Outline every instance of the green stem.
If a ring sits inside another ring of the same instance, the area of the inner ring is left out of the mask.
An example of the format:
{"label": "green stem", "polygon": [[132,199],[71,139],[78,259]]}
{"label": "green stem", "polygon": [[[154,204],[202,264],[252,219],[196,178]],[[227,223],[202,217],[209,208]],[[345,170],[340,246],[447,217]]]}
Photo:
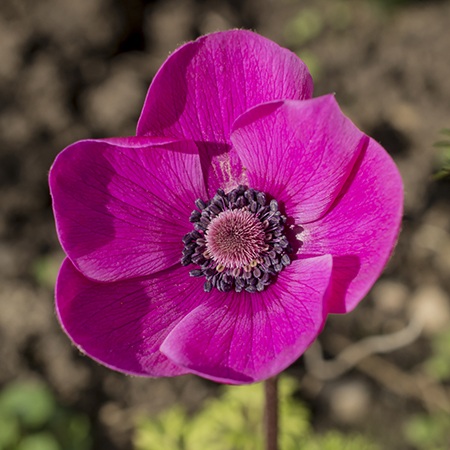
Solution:
{"label": "green stem", "polygon": [[265,404],[265,420],[266,442],[266,450],[278,450],[278,381],[278,377],[276,376],[269,379],[264,382],[266,403]]}

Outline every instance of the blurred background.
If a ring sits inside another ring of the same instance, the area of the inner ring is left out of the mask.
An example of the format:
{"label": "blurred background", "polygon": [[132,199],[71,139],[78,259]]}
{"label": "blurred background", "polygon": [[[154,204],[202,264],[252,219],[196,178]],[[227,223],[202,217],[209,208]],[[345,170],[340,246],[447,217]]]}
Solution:
{"label": "blurred background", "polygon": [[[253,29],[296,52],[308,64],[315,80],[315,96],[333,91],[345,112],[360,128],[380,142],[396,160],[404,179],[406,196],[403,230],[396,251],[381,279],[357,309],[349,315],[330,317],[318,344],[288,370],[282,381],[284,443],[282,449],[411,450],[448,450],[450,439],[450,180],[432,178],[449,156],[450,100],[450,1],[364,0],[0,0],[0,450],[44,450],[261,449],[257,438],[262,390],[260,385],[227,389],[191,375],[172,379],[137,379],[115,373],[80,355],[60,329],[53,310],[53,285],[63,255],[56,238],[47,183],[48,170],[58,151],[79,138],[132,135],[149,83],[168,53],[184,42],[213,31],[238,27]],[[383,335],[381,340],[367,338]]]}

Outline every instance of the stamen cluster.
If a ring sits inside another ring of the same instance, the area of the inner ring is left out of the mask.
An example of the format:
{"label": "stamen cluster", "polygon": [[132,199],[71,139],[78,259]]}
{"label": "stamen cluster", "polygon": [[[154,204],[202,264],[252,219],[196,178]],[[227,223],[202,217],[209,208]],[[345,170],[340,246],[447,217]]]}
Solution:
{"label": "stamen cluster", "polygon": [[195,202],[198,209],[194,210],[189,219],[193,224],[194,230],[183,237],[184,248],[181,265],[197,264],[199,267],[190,271],[192,277],[205,277],[204,291],[209,292],[214,288],[223,292],[234,291],[261,292],[271,283],[276,275],[291,262],[289,255],[292,251],[285,234],[286,217],[279,211],[278,202],[274,199],[267,202],[265,193],[244,186],[240,186],[226,194],[221,188],[208,203],[199,198]]}

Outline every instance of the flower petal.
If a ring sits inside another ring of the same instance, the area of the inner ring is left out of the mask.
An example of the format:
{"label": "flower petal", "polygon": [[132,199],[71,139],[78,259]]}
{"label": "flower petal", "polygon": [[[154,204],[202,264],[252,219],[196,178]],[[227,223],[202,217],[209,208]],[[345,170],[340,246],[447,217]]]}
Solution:
{"label": "flower petal", "polygon": [[171,332],[161,346],[161,351],[177,365],[184,367],[192,372],[215,381],[236,384],[250,383],[265,379],[278,373],[296,360],[306,349],[321,331],[325,317],[324,311],[325,295],[332,269],[332,258],[328,256],[295,261],[279,275],[277,281],[262,293],[228,293],[214,292],[206,303],[202,303],[182,320]]}
{"label": "flower petal", "polygon": [[120,281],[111,283],[100,283],[85,278],[67,258],[61,267],[56,286],[56,309],[62,327],[79,349],[97,361],[113,369],[130,374],[150,376],[173,376],[183,374],[186,370],[175,365],[159,351],[160,345],[174,326],[197,305],[197,292],[203,292],[203,284],[200,280],[189,277],[188,269],[177,266],[147,278]]}
{"label": "flower petal", "polygon": [[306,226],[303,233],[298,236],[304,242],[298,254],[333,254],[333,272],[330,293],[329,313],[341,313],[351,311],[367,293],[382,271],[394,247],[400,228],[403,204],[403,189],[401,177],[395,164],[383,148],[370,138],[367,146],[362,152],[346,185],[330,211],[320,220]]}
{"label": "flower petal", "polygon": [[50,186],[57,229],[62,246],[73,263],[85,276],[100,281],[109,281],[151,274],[179,262],[183,246],[181,240],[184,234],[193,229],[188,219],[193,208],[195,199],[206,196],[198,153],[195,145],[189,142],[167,143],[156,145],[154,139],[141,137],[81,141],[66,148],[56,159],[50,174]]}
{"label": "flower petal", "polygon": [[254,188],[270,194],[284,205],[287,214],[295,219],[300,225],[316,220],[324,215],[338,195],[351,171],[358,155],[367,137],[354,126],[351,121],[344,116],[332,95],[328,95],[310,100],[275,102],[257,106],[239,117],[235,122],[232,141],[238,154],[246,168],[249,185]]}
{"label": "flower petal", "polygon": [[182,46],[168,58],[155,77],[149,89],[137,128],[137,135],[153,135],[192,139],[204,143],[201,150],[202,166],[208,176],[208,188],[211,195],[219,187],[226,188],[241,181],[242,167],[234,152],[230,150],[230,130],[235,119],[246,110],[260,103],[281,99],[303,99],[311,97],[313,85],[311,77],[306,66],[295,54],[267,39],[252,32],[244,30],[233,30],[209,34]]}

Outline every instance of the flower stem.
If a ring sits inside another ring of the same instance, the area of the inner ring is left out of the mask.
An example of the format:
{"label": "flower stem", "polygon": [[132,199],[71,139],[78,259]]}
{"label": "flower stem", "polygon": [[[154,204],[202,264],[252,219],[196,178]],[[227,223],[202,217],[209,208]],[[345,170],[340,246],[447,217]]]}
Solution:
{"label": "flower stem", "polygon": [[278,376],[270,378],[264,382],[266,403],[265,404],[265,420],[266,442],[266,450],[278,450],[278,380]]}

